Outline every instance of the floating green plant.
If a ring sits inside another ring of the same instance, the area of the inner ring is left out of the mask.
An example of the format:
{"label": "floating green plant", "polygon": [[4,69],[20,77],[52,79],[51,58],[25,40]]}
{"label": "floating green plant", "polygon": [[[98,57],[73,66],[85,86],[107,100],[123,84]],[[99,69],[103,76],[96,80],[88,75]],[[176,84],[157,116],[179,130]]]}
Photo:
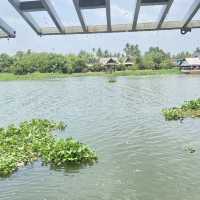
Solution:
{"label": "floating green plant", "polygon": [[196,149],[192,146],[186,146],[185,148],[185,152],[186,151],[192,154],[196,152]]}
{"label": "floating green plant", "polygon": [[171,108],[169,109],[165,109],[162,111],[164,115],[166,120],[170,121],[171,120],[178,120],[183,119],[183,115],[184,117],[182,110],[177,108]]}
{"label": "floating green plant", "polygon": [[117,82],[116,78],[114,77],[111,77],[111,79],[110,77],[108,81],[109,83],[113,83]]}
{"label": "floating green plant", "polygon": [[64,166],[67,164],[73,164],[71,163],[79,164],[90,163],[94,161],[96,161],[97,157],[96,155],[88,146],[81,143],[71,138],[69,138],[64,140],[64,139],[57,141],[52,145],[50,153],[47,150],[47,154],[46,152],[43,152],[43,159],[45,162],[58,167],[63,166]]}
{"label": "floating green plant", "polygon": [[63,140],[64,139],[58,140],[53,136],[53,131],[58,130],[64,130],[66,126],[63,122],[56,123],[48,120],[34,119],[34,120],[21,123],[18,127],[11,125],[6,128],[1,128],[0,131],[0,177],[8,176],[15,172],[17,169],[37,160],[40,159],[46,164],[63,167],[70,163],[71,164],[78,164],[95,162],[97,159],[95,152],[91,150],[88,146],[77,141],[71,138]]}
{"label": "floating green plant", "polygon": [[191,118],[200,117],[200,99],[196,99],[196,100],[187,101],[180,107],[171,108],[167,109],[163,109],[162,112],[165,117],[165,119],[169,121],[170,120],[182,120],[187,117],[193,117]]}
{"label": "floating green plant", "polygon": [[186,110],[200,110],[200,97],[199,99],[187,101],[181,106],[181,109]]}

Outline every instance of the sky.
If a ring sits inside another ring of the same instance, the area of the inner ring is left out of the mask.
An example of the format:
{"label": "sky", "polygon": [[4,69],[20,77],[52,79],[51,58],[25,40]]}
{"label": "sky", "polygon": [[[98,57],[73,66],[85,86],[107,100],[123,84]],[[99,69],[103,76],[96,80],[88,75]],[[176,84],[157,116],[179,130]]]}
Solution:
{"label": "sky", "polygon": [[[147,51],[150,46],[158,46],[168,52],[175,53],[183,51],[194,51],[196,47],[200,47],[200,29],[193,29],[192,32],[185,35],[181,35],[179,30],[129,33],[117,33],[74,35],[43,36],[41,37],[36,34],[9,3],[8,0],[0,0],[0,17],[10,25],[17,33],[17,37],[14,39],[0,39],[0,53],[6,53],[13,54],[17,51],[25,51],[29,49],[36,52],[53,52],[66,54],[69,53],[77,53],[81,50],[91,51],[94,48],[98,48],[107,49],[112,52],[121,52],[123,49],[126,43],[138,44],[142,52]],[[133,22],[134,9],[136,0],[111,0],[111,16],[112,24],[129,23]],[[80,25],[76,12],[73,6],[72,0],[51,0],[60,18],[65,26]],[[166,19],[167,20],[183,20],[194,0],[174,0],[174,3]],[[99,9],[95,10],[85,10],[83,14],[86,20],[87,25],[106,24],[106,20],[105,9]],[[162,7],[160,6],[143,6],[140,11],[138,22],[156,21],[159,17]],[[55,26],[46,12],[31,13],[40,26]],[[200,20],[200,11],[193,17]]]}

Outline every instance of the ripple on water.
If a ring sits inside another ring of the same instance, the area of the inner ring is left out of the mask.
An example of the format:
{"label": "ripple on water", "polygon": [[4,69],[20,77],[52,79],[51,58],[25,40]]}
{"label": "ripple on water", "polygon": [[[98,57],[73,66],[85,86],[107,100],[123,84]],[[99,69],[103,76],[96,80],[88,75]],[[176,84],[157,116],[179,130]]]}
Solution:
{"label": "ripple on water", "polygon": [[[120,77],[115,84],[108,84],[107,79],[102,77],[72,78],[54,81],[35,81],[1,82],[0,87],[0,122],[2,126],[12,123],[17,123],[24,120],[38,117],[65,121],[68,125],[67,130],[58,137],[67,137],[72,136],[86,143],[95,148],[99,157],[98,163],[93,166],[88,166],[76,168],[59,169],[55,170],[42,166],[40,162],[36,162],[33,166],[28,166],[20,170],[11,177],[0,181],[0,199],[17,200],[42,200],[69,199],[73,200],[98,199],[106,200],[127,199],[135,200],[139,199],[150,200],[162,199],[166,200],[170,199],[174,200],[178,199],[199,200],[200,187],[199,170],[200,162],[199,158],[200,146],[199,132],[200,128],[199,120],[186,119],[182,124],[178,122],[165,122],[161,112],[162,108],[180,104],[182,101],[198,97],[200,86],[200,79],[196,77],[179,76],[155,77]],[[193,155],[184,150],[185,145],[194,145],[197,150]]]}

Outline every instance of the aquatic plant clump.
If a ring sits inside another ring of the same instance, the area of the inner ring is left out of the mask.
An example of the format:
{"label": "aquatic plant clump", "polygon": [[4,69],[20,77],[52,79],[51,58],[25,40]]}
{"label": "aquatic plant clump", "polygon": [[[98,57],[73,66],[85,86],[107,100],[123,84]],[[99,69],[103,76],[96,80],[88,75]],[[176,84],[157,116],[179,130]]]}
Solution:
{"label": "aquatic plant clump", "polygon": [[178,108],[171,108],[169,109],[165,109],[162,111],[165,117],[165,119],[169,121],[174,120],[179,120],[183,119],[183,115],[184,117],[182,110]]}
{"label": "aquatic plant clump", "polygon": [[166,120],[182,120],[187,117],[193,117],[191,118],[200,117],[200,99],[195,99],[197,100],[186,101],[181,107],[165,109],[162,110],[163,114],[164,115]]}
{"label": "aquatic plant clump", "polygon": [[195,147],[194,147],[190,145],[189,145],[185,147],[185,151],[186,151],[192,154],[196,152],[196,151]]}
{"label": "aquatic plant clump", "polygon": [[86,145],[79,142],[71,138],[67,139],[63,139],[55,142],[52,146],[50,153],[45,153],[43,154],[43,158],[45,162],[58,167],[63,166],[67,164],[74,163],[78,164],[86,163],[90,163],[94,161],[96,161],[97,157],[95,153]]}
{"label": "aquatic plant clump", "polygon": [[186,110],[200,110],[200,98],[198,99],[184,102],[186,103],[182,105],[181,108],[181,109]]}
{"label": "aquatic plant clump", "polygon": [[96,161],[97,157],[95,153],[87,146],[71,138],[64,140],[57,140],[53,135],[53,131],[58,130],[64,130],[66,126],[63,122],[56,123],[51,121],[38,119],[33,120],[27,123],[27,121],[22,123],[17,127],[13,125],[0,129],[0,177],[9,176],[19,168],[39,159],[41,159],[44,163],[52,165],[61,167],[69,163],[87,163]]}

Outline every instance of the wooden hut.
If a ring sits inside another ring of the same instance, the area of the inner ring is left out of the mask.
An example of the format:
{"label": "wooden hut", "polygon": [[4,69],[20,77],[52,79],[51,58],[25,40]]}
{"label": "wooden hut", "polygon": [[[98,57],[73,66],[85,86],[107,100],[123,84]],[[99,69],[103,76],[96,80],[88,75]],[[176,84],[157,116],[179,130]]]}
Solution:
{"label": "wooden hut", "polygon": [[181,70],[183,73],[190,74],[198,74],[196,73],[200,74],[200,58],[196,57],[194,58],[186,58],[183,60],[182,61],[180,65]]}
{"label": "wooden hut", "polygon": [[117,65],[118,67],[119,63],[118,58],[112,57],[108,57],[110,58],[101,58],[100,61],[100,65],[107,71],[113,71],[114,70],[115,72]]}

